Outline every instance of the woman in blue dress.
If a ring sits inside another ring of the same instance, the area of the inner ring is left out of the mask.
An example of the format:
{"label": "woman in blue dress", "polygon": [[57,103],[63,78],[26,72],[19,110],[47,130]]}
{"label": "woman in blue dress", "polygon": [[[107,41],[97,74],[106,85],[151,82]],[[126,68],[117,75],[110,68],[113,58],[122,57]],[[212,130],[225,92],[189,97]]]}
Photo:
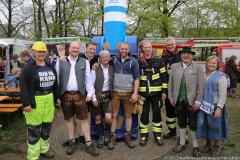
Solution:
{"label": "woman in blue dress", "polygon": [[203,152],[209,153],[213,156],[220,156],[220,150],[219,141],[228,138],[228,125],[226,111],[226,104],[225,106],[227,95],[227,85],[228,87],[227,76],[223,72],[219,71],[220,64],[219,59],[215,56],[209,56],[206,62],[206,69],[205,76],[206,80],[203,100],[202,104],[198,113],[197,124],[197,138],[206,138],[206,144],[203,149]]}

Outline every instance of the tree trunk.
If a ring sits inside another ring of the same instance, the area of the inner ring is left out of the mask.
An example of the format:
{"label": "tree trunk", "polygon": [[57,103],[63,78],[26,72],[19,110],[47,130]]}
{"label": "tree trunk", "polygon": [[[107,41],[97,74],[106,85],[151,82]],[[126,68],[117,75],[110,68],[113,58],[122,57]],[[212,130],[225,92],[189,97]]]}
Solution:
{"label": "tree trunk", "polygon": [[8,23],[7,36],[9,39],[12,35],[12,0],[8,0]]}
{"label": "tree trunk", "polygon": [[37,35],[37,40],[41,40],[42,36],[42,28],[41,17],[42,19],[41,12],[41,3],[42,5],[41,0],[38,0],[38,9],[37,22],[37,26],[38,30]]}
{"label": "tree trunk", "polygon": [[168,37],[169,36],[169,32],[168,19],[169,21],[168,15],[168,11],[167,0],[163,0],[163,13],[162,11],[163,15],[163,19],[164,18],[162,22],[163,30],[162,28],[163,32],[163,36],[165,37]]}
{"label": "tree trunk", "polygon": [[37,37],[37,23],[36,10],[35,0],[32,0],[33,6],[33,16],[34,20],[33,18],[34,24],[34,37]]}
{"label": "tree trunk", "polygon": [[50,37],[50,34],[49,27],[45,13],[44,8],[45,8],[45,4],[44,3],[40,5],[42,6],[39,6],[41,9],[43,19],[46,29],[47,33],[47,37]]}

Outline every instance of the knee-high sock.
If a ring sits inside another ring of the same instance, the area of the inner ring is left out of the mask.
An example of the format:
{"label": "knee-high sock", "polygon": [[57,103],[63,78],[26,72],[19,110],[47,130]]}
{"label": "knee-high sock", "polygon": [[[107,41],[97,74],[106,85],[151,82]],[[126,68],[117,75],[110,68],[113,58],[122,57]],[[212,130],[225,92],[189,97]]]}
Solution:
{"label": "knee-high sock", "polygon": [[179,128],[180,142],[181,145],[185,145],[185,138],[186,132],[186,128]]}
{"label": "knee-high sock", "polygon": [[191,130],[191,134],[192,138],[193,147],[198,147],[198,142],[196,136],[196,132]]}

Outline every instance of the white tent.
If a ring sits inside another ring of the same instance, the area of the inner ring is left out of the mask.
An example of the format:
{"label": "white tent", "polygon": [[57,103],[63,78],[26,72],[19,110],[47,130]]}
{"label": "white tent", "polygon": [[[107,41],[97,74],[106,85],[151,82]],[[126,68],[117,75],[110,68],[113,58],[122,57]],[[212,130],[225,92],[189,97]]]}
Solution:
{"label": "white tent", "polygon": [[6,56],[5,54],[6,58],[5,70],[5,74],[4,78],[6,79],[7,75],[11,74],[10,73],[10,60],[9,49],[9,45],[5,42],[1,40],[0,41],[0,48],[2,49],[6,49]]}
{"label": "white tent", "polygon": [[8,44],[5,42],[1,40],[0,41],[0,47],[3,48],[8,47]]}

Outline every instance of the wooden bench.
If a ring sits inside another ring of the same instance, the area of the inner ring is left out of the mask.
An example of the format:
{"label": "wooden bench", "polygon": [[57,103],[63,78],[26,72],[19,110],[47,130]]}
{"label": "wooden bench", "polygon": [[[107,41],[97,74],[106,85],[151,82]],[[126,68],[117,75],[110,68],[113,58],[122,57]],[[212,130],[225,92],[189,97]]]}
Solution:
{"label": "wooden bench", "polygon": [[17,103],[13,103],[11,104],[0,104],[0,108],[19,108],[23,105],[19,103],[15,104]]}
{"label": "wooden bench", "polygon": [[17,112],[22,105],[23,104],[17,103],[12,103],[10,104],[0,104],[0,115],[1,113],[0,117],[2,125],[2,128],[6,128],[6,127],[10,126],[13,120],[13,117],[16,117],[12,115],[17,113],[18,115],[20,112],[18,114]]}
{"label": "wooden bench", "polygon": [[4,99],[4,101],[16,101],[14,100],[19,101],[21,100],[21,97],[17,96],[19,97],[9,97]]}
{"label": "wooden bench", "polygon": [[18,108],[0,108],[0,112],[3,113],[12,113],[18,110]]}

